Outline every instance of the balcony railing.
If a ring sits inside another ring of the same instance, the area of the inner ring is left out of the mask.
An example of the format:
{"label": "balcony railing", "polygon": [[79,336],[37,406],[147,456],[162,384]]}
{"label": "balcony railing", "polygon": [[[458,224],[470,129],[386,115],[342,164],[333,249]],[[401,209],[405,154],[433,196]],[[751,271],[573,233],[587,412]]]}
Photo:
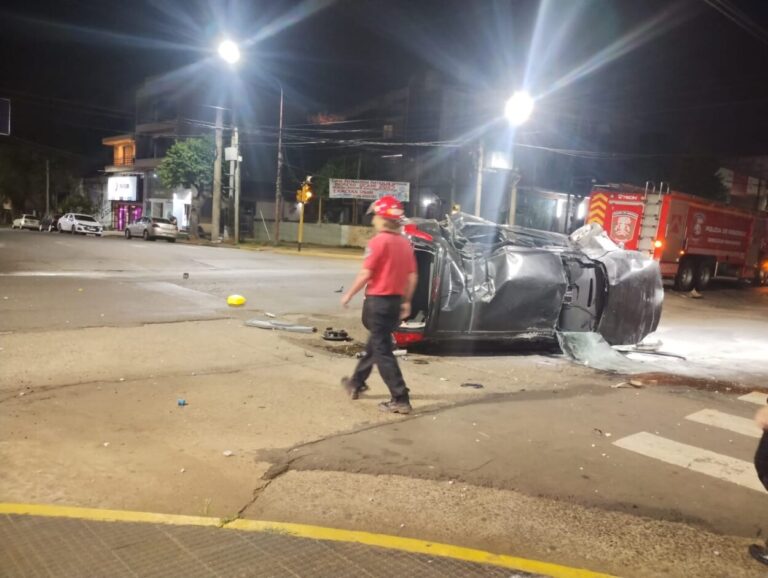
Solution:
{"label": "balcony railing", "polygon": [[132,155],[125,155],[121,157],[115,157],[114,159],[113,166],[133,166],[136,158]]}

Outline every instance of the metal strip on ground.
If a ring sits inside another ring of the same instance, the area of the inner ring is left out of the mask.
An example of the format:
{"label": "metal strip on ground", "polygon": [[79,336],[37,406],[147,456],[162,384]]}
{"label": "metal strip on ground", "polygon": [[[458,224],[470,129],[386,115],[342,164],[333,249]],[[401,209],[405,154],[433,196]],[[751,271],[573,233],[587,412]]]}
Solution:
{"label": "metal strip on ground", "polygon": [[0,503],[0,515],[17,515],[50,518],[76,519],[96,522],[129,523],[143,523],[157,525],[186,526],[203,526],[243,532],[260,533],[323,542],[337,542],[414,554],[502,568],[515,571],[558,578],[611,578],[611,575],[551,563],[510,556],[494,554],[489,552],[445,544],[386,535],[321,527],[309,525],[241,519],[228,521],[216,518],[74,507],[28,504]]}
{"label": "metal strip on ground", "polygon": [[702,424],[711,426],[754,438],[758,438],[762,437],[762,430],[755,423],[752,419],[745,418],[737,416],[711,409],[705,409],[689,415],[684,418],[687,420]]}
{"label": "metal strip on ground", "polygon": [[739,485],[746,488],[764,493],[765,489],[757,477],[753,464],[749,462],[693,446],[677,442],[646,432],[640,432],[615,441],[614,445],[657,460]]}

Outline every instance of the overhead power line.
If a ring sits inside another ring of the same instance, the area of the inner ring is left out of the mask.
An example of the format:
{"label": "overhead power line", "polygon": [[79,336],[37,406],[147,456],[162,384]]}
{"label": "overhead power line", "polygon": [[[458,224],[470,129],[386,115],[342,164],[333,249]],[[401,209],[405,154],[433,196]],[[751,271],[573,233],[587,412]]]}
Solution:
{"label": "overhead power line", "polygon": [[745,30],[763,43],[768,44],[768,31],[758,24],[745,13],[738,8],[729,0],[704,0],[704,2],[722,14],[727,18]]}

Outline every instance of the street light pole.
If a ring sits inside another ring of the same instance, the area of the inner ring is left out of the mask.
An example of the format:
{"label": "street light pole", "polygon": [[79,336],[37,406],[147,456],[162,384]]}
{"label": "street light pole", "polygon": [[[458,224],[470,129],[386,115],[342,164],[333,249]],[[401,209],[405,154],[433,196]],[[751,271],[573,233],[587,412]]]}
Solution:
{"label": "street light pole", "polygon": [[[534,108],[534,99],[530,94],[524,91],[517,91],[510,97],[506,103],[504,113],[509,123],[514,127],[518,127],[525,123],[530,117]],[[509,225],[515,225],[517,198],[517,187],[520,177],[515,168],[515,153],[514,149],[515,145],[515,134],[512,138],[510,158],[511,182],[509,194],[509,208],[507,220]]]}
{"label": "street light pole", "polygon": [[240,242],[240,163],[239,140],[239,135],[237,125],[233,129],[233,133],[231,142],[231,146],[234,150],[234,158],[231,162],[230,166],[231,180],[231,186],[234,196],[234,243],[237,244]]}
{"label": "street light pole", "polygon": [[282,143],[284,111],[284,92],[281,84],[280,91],[279,124],[278,133],[277,168],[275,198],[275,218],[274,241],[276,247],[279,243],[281,213],[282,191],[282,178],[283,156]]}
{"label": "street light pole", "polygon": [[216,110],[215,133],[215,144],[216,152],[214,162],[213,191],[212,206],[212,220],[211,241],[215,241],[219,238],[220,232],[221,187],[221,177],[223,145],[223,109],[217,106]]}
{"label": "street light pole", "polygon": [[481,218],[481,211],[482,189],[483,181],[484,159],[484,144],[481,136],[481,139],[478,144],[477,155],[477,169],[476,180],[475,203],[474,215]]}

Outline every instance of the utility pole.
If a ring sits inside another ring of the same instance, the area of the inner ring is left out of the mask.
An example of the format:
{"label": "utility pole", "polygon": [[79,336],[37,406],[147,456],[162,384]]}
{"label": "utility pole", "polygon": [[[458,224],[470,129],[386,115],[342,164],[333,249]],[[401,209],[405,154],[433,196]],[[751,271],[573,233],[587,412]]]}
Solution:
{"label": "utility pole", "polygon": [[514,169],[514,164],[512,164],[512,168],[510,172],[510,179],[511,181],[509,195],[509,209],[507,221],[509,225],[515,226],[516,209],[517,203],[517,193],[518,191],[517,186],[522,176]]}
{"label": "utility pole", "polygon": [[477,155],[477,171],[476,180],[475,203],[475,210],[474,212],[475,216],[480,217],[481,215],[482,188],[483,182],[484,156],[484,144],[481,139],[478,144]]}
{"label": "utility pole", "polygon": [[240,171],[241,159],[239,151],[239,139],[238,128],[235,126],[232,139],[232,146],[235,150],[236,157],[234,163],[234,238],[235,244],[239,244],[240,240],[240,190],[241,186]]}
{"label": "utility pole", "polygon": [[215,131],[215,145],[216,151],[214,163],[213,189],[212,208],[212,218],[211,241],[219,240],[220,234],[221,189],[221,179],[223,148],[223,110],[220,106],[216,108]]}
{"label": "utility pole", "polygon": [[45,215],[48,215],[50,212],[50,163],[48,159],[46,159],[46,187],[45,210]]}
{"label": "utility pole", "polygon": [[284,100],[284,92],[281,84],[280,89],[280,101],[278,139],[276,187],[275,196],[275,233],[274,244],[276,247],[279,243],[282,196],[282,178],[283,156],[282,144],[283,128]]}

